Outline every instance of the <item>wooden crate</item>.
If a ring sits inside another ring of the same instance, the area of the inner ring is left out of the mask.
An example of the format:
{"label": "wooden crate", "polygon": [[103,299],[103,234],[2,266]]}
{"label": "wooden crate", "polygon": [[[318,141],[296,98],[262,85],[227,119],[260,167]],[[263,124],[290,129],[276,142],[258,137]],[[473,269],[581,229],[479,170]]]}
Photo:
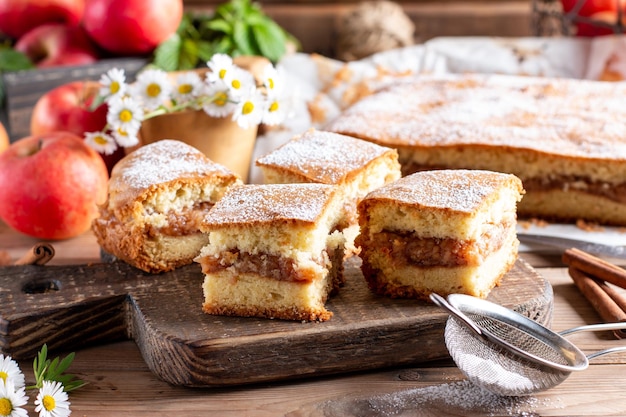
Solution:
{"label": "wooden crate", "polygon": [[102,74],[111,68],[116,67],[124,69],[128,77],[132,77],[147,64],[147,60],[143,58],[124,58],[120,59],[106,59],[91,65],[62,67],[2,73],[2,78],[6,95],[4,104],[0,109],[0,120],[7,128],[11,141],[30,135],[30,119],[34,105],[42,95],[56,87],[72,81],[83,80],[98,80]]}

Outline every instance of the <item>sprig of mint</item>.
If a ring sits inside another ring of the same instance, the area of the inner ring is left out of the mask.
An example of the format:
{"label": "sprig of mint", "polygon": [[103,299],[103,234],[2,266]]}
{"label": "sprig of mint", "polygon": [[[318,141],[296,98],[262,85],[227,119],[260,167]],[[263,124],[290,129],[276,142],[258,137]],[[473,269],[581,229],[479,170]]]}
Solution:
{"label": "sprig of mint", "polygon": [[62,383],[66,393],[86,385],[86,382],[76,378],[75,375],[63,373],[70,367],[75,355],[73,352],[69,354],[62,360],[58,357],[51,360],[47,358],[47,345],[44,344],[38,354],[33,363],[33,367],[35,378],[35,385],[27,388],[32,389],[43,387],[43,381],[56,381]]}
{"label": "sprig of mint", "polygon": [[153,64],[158,67],[167,71],[186,70],[199,67],[211,58],[215,53],[223,53],[235,57],[242,55],[252,55],[263,56],[274,63],[278,62],[286,52],[286,46],[289,41],[298,47],[300,43],[272,19],[264,13],[259,5],[248,0],[232,0],[219,5],[212,16],[200,15],[194,15],[189,12],[184,15],[176,33],[157,47],[154,54]]}

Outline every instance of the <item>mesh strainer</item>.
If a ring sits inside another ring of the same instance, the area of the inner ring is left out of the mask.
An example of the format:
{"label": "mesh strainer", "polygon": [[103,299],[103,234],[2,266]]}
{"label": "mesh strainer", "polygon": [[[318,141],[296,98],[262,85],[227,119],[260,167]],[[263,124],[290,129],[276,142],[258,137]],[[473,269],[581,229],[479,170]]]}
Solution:
{"label": "mesh strainer", "polygon": [[430,297],[432,301],[450,313],[444,333],[446,346],[455,363],[470,381],[498,395],[516,396],[529,394],[549,389],[563,382],[572,371],[579,371],[588,368],[589,359],[606,354],[626,350],[626,346],[607,349],[586,356],[582,351],[562,336],[580,331],[626,329],[626,323],[612,323],[582,326],[559,333],[555,333],[531,319],[511,310],[483,299],[461,294],[452,294],[446,299],[434,293]]}

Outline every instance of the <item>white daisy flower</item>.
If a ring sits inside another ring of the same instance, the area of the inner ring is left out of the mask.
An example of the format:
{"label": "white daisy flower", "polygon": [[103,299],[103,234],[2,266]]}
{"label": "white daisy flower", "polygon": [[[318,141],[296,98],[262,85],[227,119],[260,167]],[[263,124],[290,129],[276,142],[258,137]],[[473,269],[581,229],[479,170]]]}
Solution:
{"label": "white daisy flower", "polygon": [[271,65],[267,65],[264,70],[262,76],[262,80],[264,87],[265,85],[267,95],[271,97],[277,96],[281,94],[285,85],[282,81],[284,77],[282,76],[281,72]]}
{"label": "white daisy flower", "polygon": [[139,74],[133,88],[134,93],[138,95],[140,99],[144,104],[145,108],[149,110],[153,110],[166,103],[169,99],[172,88],[170,81],[166,72],[159,69],[148,69]]}
{"label": "white daisy flower", "polygon": [[69,408],[68,394],[64,391],[64,387],[60,382],[54,381],[43,381],[42,389],[40,389],[35,402],[36,407],[35,412],[39,413],[39,417],[66,417],[70,415],[71,411]]}
{"label": "white daisy flower", "polygon": [[119,128],[112,131],[112,134],[115,140],[120,146],[125,147],[131,147],[137,145],[139,142],[138,135],[138,131],[128,131],[121,128]]}
{"label": "white daisy flower", "polygon": [[232,95],[237,97],[247,93],[250,89],[256,87],[256,83],[254,78],[252,74],[245,70],[241,68],[237,67],[233,67],[233,69],[230,74],[230,75],[225,78],[226,83]]}
{"label": "white daisy flower", "polygon": [[214,82],[220,80],[225,80],[230,73],[234,66],[232,58],[228,55],[224,54],[214,54],[211,59],[211,60],[207,62],[207,66],[211,71],[207,74],[207,78],[209,82]]}
{"label": "white daisy flower", "polygon": [[186,71],[177,77],[175,86],[172,93],[173,97],[180,103],[187,103],[193,100],[197,97],[201,95],[203,84],[199,75],[193,71]]}
{"label": "white daisy flower", "polygon": [[144,114],[143,110],[137,101],[130,97],[124,97],[111,100],[109,104],[109,109],[107,115],[107,123],[111,126],[113,130],[121,129],[127,132],[134,132],[138,131],[143,120]]}
{"label": "white daisy flower", "polygon": [[262,118],[262,122],[267,125],[273,126],[278,125],[284,121],[287,116],[287,112],[288,106],[286,101],[283,97],[277,96],[269,96],[266,101]]}
{"label": "white daisy flower", "polygon": [[253,125],[257,125],[262,121],[264,107],[263,96],[259,93],[257,89],[253,88],[246,94],[241,97],[233,114],[233,120],[237,121],[238,125],[243,129],[247,129]]}
{"label": "white daisy flower", "polygon": [[207,114],[213,117],[226,117],[232,114],[237,104],[230,98],[229,89],[220,82],[217,83],[207,86],[205,93],[209,99],[204,102],[202,108]]}
{"label": "white daisy flower", "polygon": [[5,417],[28,417],[28,411],[20,406],[27,404],[28,398],[25,394],[25,388],[23,387],[16,389],[12,381],[8,380],[4,383],[0,383],[0,416]]}
{"label": "white daisy flower", "polygon": [[85,132],[85,142],[92,148],[101,154],[110,155],[114,153],[118,146],[114,138],[104,132]]}
{"label": "white daisy flower", "polygon": [[0,380],[5,383],[10,380],[16,388],[21,388],[25,386],[25,379],[24,375],[21,371],[18,364],[11,357],[0,354]]}
{"label": "white daisy flower", "polygon": [[124,69],[112,68],[106,73],[102,75],[99,81],[101,85],[99,92],[100,96],[104,97],[107,101],[113,97],[120,97],[125,94],[127,87]]}

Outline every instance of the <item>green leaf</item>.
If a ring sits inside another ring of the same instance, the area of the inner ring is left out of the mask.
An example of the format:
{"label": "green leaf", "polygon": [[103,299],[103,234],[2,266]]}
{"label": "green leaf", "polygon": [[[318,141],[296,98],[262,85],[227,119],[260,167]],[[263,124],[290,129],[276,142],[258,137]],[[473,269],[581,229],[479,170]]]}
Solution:
{"label": "green leaf", "polygon": [[222,53],[232,55],[234,50],[236,50],[236,46],[233,41],[229,38],[224,37],[213,44],[213,54],[218,53]]}
{"label": "green leaf", "polygon": [[168,71],[189,69],[200,66],[203,61],[207,61],[216,53],[223,53],[235,57],[241,55],[262,55],[276,63],[285,54],[287,39],[295,45],[299,44],[295,38],[285,31],[275,22],[264,13],[259,3],[248,0],[231,0],[217,5],[212,15],[202,15],[186,12],[177,31],[178,41],[168,39],[155,50],[153,62],[156,66]]}
{"label": "green leaf", "polygon": [[46,369],[46,377],[45,379],[51,380],[55,380],[59,376],[60,372],[58,372],[57,366],[59,362],[59,358],[58,357],[54,359],[48,364],[48,365]]}
{"label": "green leaf", "polygon": [[44,344],[38,354],[35,358],[33,363],[33,367],[35,378],[35,385],[40,387],[43,380],[44,373],[49,361],[47,361],[47,346],[48,345]]}
{"label": "green leaf", "polygon": [[78,380],[75,380],[69,381],[63,384],[64,386],[64,390],[65,392],[69,392],[75,390],[84,386],[88,384],[87,382],[80,380],[76,379]]}
{"label": "green leaf", "polygon": [[284,32],[278,25],[273,22],[268,22],[264,25],[256,25],[252,27],[252,31],[257,42],[258,47],[260,50],[260,54],[264,56],[274,63],[280,60],[280,58],[286,53],[286,38]]}
{"label": "green leaf", "polygon": [[10,47],[2,47],[0,50],[0,72],[7,71],[16,71],[30,69],[34,68],[34,65],[26,55],[13,49]]}
{"label": "green leaf", "polygon": [[235,15],[240,18],[245,15],[246,10],[249,3],[248,1],[244,0],[231,0],[229,4],[230,5],[229,9],[232,11],[233,15]]}
{"label": "green leaf", "polygon": [[172,71],[178,69],[179,66],[180,56],[182,52],[182,44],[183,42],[179,34],[174,34],[156,48],[154,52],[153,64],[158,67],[166,71]]}
{"label": "green leaf", "polygon": [[199,59],[199,55],[198,46],[199,42],[191,39],[187,39],[182,42],[181,54],[180,52],[179,56],[178,65],[178,70],[189,70],[197,67]]}
{"label": "green leaf", "polygon": [[218,32],[222,32],[228,35],[232,35],[233,31],[233,26],[223,19],[215,19],[209,21],[205,23],[206,28],[210,29],[210,30]]}
{"label": "green leaf", "polygon": [[197,44],[197,48],[199,61],[203,61],[205,62],[210,60],[214,52],[213,53],[213,48],[211,43],[206,41],[199,41]]}
{"label": "green leaf", "polygon": [[105,102],[105,97],[104,97],[99,94],[97,94],[92,101],[89,107],[90,112],[91,111],[95,111],[95,109],[96,109]]}
{"label": "green leaf", "polygon": [[244,14],[246,19],[254,15],[258,15],[263,16],[265,15],[260,5],[257,3],[250,2],[249,0],[242,0],[242,7],[244,11]]}
{"label": "green leaf", "polygon": [[231,24],[237,20],[237,16],[236,16],[234,8],[231,1],[230,3],[226,3],[222,4],[215,9],[215,16],[220,17]]}
{"label": "green leaf", "polygon": [[87,383],[79,379],[77,379],[76,375],[70,374],[64,374],[60,375],[54,380],[63,383],[64,391],[69,392],[79,388],[86,385]]}
{"label": "green leaf", "polygon": [[176,33],[182,37],[189,36],[193,36],[198,33],[194,23],[194,17],[190,12],[184,13]]}
{"label": "green leaf", "polygon": [[254,12],[256,13],[251,13],[246,15],[245,18],[246,23],[251,26],[258,25],[265,25],[268,20],[266,16],[265,17],[262,13],[258,13]]}
{"label": "green leaf", "polygon": [[237,21],[234,26],[233,38],[237,49],[242,55],[254,55],[255,51],[252,43],[250,39],[250,34],[253,33],[249,30],[249,26],[245,23],[241,21]]}
{"label": "green leaf", "polygon": [[50,373],[47,375],[55,378],[59,378],[70,366],[75,356],[73,352],[69,354],[63,359],[59,363],[59,358],[55,358],[52,362],[50,366]]}
{"label": "green leaf", "polygon": [[75,375],[69,374],[64,374],[74,360],[75,354],[71,353],[61,360],[57,357],[52,360],[47,359],[47,345],[44,344],[33,362],[33,368],[35,376],[35,385],[27,387],[27,389],[34,389],[43,387],[43,381],[56,381],[62,383],[66,392],[79,388],[87,384],[84,381],[77,379]]}

